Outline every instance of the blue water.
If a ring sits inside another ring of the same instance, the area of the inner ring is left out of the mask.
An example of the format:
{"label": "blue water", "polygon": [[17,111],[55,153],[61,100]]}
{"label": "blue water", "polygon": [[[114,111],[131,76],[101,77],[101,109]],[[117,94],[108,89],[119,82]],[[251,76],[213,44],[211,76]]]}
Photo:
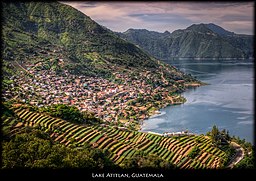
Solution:
{"label": "blue water", "polygon": [[254,71],[252,62],[222,62],[188,61],[183,62],[169,62],[170,64],[175,66],[184,72],[192,74],[202,81],[211,84],[188,90],[182,94],[188,101],[181,105],[169,106],[160,110],[161,114],[153,116],[147,120],[144,121],[144,125],[142,127],[142,131],[152,131],[160,133],[166,132],[174,132],[188,130],[191,132],[199,134],[204,134],[211,130],[212,126],[216,125],[220,130],[224,129],[228,130],[231,136],[234,135],[253,143],[254,135]]}

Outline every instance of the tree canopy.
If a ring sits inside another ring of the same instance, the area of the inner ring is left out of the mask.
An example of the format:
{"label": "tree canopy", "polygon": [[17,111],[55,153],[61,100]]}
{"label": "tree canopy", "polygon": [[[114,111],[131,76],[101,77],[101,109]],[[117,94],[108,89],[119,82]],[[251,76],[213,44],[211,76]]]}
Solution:
{"label": "tree canopy", "polygon": [[75,123],[100,123],[103,121],[98,118],[96,118],[94,114],[90,112],[86,111],[81,112],[77,107],[63,104],[56,104],[42,108],[41,109],[40,111],[42,112],[46,112],[52,116],[55,117],[61,118],[67,121]]}
{"label": "tree canopy", "polygon": [[83,147],[83,149],[78,149],[66,147],[61,144],[54,144],[47,136],[47,134],[39,130],[33,129],[28,129],[21,134],[17,134],[9,140],[4,140],[2,144],[2,168],[66,168],[89,168],[96,169],[108,167],[113,167],[114,165],[106,156],[105,154],[98,149],[92,149],[88,146]]}

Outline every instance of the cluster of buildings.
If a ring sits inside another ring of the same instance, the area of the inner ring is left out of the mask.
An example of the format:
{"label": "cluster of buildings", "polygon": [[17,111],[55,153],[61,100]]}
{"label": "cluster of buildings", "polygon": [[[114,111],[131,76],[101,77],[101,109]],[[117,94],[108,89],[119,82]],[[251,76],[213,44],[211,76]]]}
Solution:
{"label": "cluster of buildings", "polygon": [[187,131],[172,132],[165,132],[162,134],[155,132],[150,131],[146,132],[148,133],[160,136],[168,137],[172,137],[177,136],[177,137],[184,136],[192,136],[196,134],[190,132],[186,130]]}
{"label": "cluster of buildings", "polygon": [[55,71],[51,70],[38,70],[32,67],[32,64],[31,67],[26,67],[28,73],[34,76],[25,76],[26,72],[22,71],[15,76],[10,77],[11,84],[8,85],[8,88],[3,90],[3,98],[7,100],[12,98],[21,100],[26,103],[40,107],[55,104],[66,104],[75,106],[82,111],[87,111],[95,113],[95,116],[101,118],[106,121],[120,123],[124,126],[126,126],[133,122],[139,123],[139,120],[143,120],[154,114],[151,112],[169,104],[173,104],[182,101],[180,96],[173,96],[170,94],[173,90],[174,86],[161,87],[161,86],[154,87],[146,82],[146,79],[153,81],[157,81],[153,74],[147,71],[141,71],[136,76],[132,76],[129,74],[116,71],[112,73],[117,79],[121,79],[123,83],[117,84],[113,81],[98,77],[93,77],[73,75],[66,70],[57,75]]}

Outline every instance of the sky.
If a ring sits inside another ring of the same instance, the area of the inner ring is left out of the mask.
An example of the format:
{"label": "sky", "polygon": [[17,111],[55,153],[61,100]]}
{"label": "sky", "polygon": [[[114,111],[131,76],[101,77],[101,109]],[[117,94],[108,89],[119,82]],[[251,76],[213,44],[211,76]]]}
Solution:
{"label": "sky", "polygon": [[69,5],[84,13],[99,24],[104,26],[113,31],[120,32],[124,32],[130,28],[137,29],[146,29],[152,31],[162,32],[166,31],[172,32],[178,29],[184,29],[193,24],[206,23],[213,23],[220,26],[226,30],[240,34],[254,34],[254,2],[218,2],[210,1],[206,2],[166,1],[162,1],[158,2],[154,1],[137,1],[133,2],[125,1],[120,2],[114,1],[72,1],[64,1],[66,2],[61,2]]}

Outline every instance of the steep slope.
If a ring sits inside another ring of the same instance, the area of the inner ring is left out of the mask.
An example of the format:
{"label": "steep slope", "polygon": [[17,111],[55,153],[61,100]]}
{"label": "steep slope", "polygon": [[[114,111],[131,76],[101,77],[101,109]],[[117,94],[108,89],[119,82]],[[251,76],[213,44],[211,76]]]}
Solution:
{"label": "steep slope", "polygon": [[195,24],[183,30],[177,30],[171,33],[167,32],[163,33],[153,32],[155,33],[150,33],[146,30],[137,30],[133,29],[117,35],[131,42],[144,49],[149,53],[154,56],[161,59],[184,58],[213,58],[217,59],[234,58],[248,58],[253,56],[253,36],[247,35],[241,35],[230,32],[217,25],[211,23],[209,24]]}
{"label": "steep slope", "polygon": [[152,55],[156,57],[168,57],[168,53],[170,44],[168,44],[170,41],[170,34],[167,30],[165,33],[161,33],[152,31],[149,31],[145,29],[130,29],[123,33],[117,33],[120,37],[133,43],[139,47],[143,49]]}
{"label": "steep slope", "polygon": [[208,24],[206,24],[206,27],[210,29],[215,33],[216,33],[220,36],[226,41],[228,42],[234,47],[243,51],[247,56],[252,57],[253,57],[253,36],[250,35],[236,34],[233,32],[228,31],[219,26],[216,25],[212,23]]}
{"label": "steep slope", "polygon": [[92,62],[92,58],[89,53],[96,52],[103,59],[107,60],[111,63],[131,66],[156,67],[156,61],[153,61],[151,57],[144,53],[135,46],[121,39],[117,38],[115,34],[109,30],[99,25],[87,16],[73,8],[56,2],[54,3],[31,2],[29,3],[3,3],[3,57],[7,60],[12,60],[23,59],[23,62],[36,56],[39,54],[49,54],[49,52],[57,58],[64,58],[66,65],[77,71],[85,70],[91,72],[95,67]]}
{"label": "steep slope", "polygon": [[17,134],[19,129],[30,128],[37,128],[49,135],[54,142],[62,144],[69,148],[75,147],[84,150],[84,145],[90,145],[92,150],[99,149],[108,156],[108,158],[116,164],[124,168],[132,167],[136,162],[132,164],[126,164],[128,163],[137,156],[142,155],[149,158],[153,155],[159,159],[157,163],[150,164],[149,159],[146,165],[154,169],[160,163],[164,164],[166,162],[177,168],[184,169],[214,169],[223,168],[228,160],[229,159],[227,153],[214,146],[209,138],[203,135],[194,135],[172,136],[166,137],[149,133],[138,132],[127,130],[116,129],[110,126],[90,125],[82,125],[76,124],[57,118],[52,117],[46,114],[42,114],[38,112],[30,111],[22,106],[27,106],[25,105],[10,108],[13,112],[13,117],[16,118],[15,122],[9,120],[7,116],[4,120],[4,125],[9,127],[10,131],[9,135]]}
{"label": "steep slope", "polygon": [[200,25],[193,25],[182,31],[174,31],[172,34],[173,42],[178,42],[176,43],[180,45],[179,53],[175,56],[179,57],[183,57],[188,58],[192,57],[199,58],[242,58],[246,55],[240,50],[233,47],[229,42],[225,41],[222,39],[216,34],[209,29],[203,24],[198,24]]}

